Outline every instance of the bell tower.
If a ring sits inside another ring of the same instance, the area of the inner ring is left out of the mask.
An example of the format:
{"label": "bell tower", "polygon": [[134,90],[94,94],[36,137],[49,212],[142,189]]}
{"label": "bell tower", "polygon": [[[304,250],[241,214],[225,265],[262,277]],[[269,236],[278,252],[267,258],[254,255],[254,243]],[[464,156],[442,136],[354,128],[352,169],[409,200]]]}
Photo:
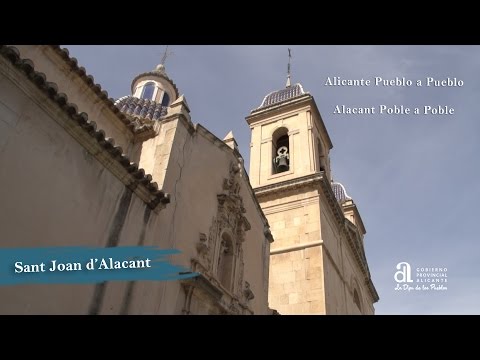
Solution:
{"label": "bell tower", "polygon": [[251,130],[250,181],[260,205],[268,219],[275,241],[271,246],[269,290],[269,306],[282,314],[374,314],[373,303],[379,299],[371,280],[363,246],[364,227],[357,208],[352,199],[340,190],[345,190],[342,184],[332,182],[329,153],[333,145],[313,97],[298,83],[291,85],[289,70],[286,86],[265,96],[259,107],[253,110],[246,118]]}
{"label": "bell tower", "polygon": [[294,179],[319,172],[323,172],[330,179],[330,169],[329,152],[333,145],[312,96],[305,92],[301,84],[296,84],[268,94],[257,109],[252,110],[251,114],[246,119],[252,131],[250,171],[250,179],[253,187],[262,186]]}

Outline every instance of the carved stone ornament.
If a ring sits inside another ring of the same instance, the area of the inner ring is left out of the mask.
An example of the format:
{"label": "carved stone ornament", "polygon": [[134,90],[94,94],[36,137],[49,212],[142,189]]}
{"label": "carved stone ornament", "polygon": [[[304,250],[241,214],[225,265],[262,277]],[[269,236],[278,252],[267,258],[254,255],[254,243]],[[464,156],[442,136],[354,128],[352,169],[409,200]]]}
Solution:
{"label": "carved stone ornament", "polygon": [[246,280],[245,282],[245,286],[243,292],[244,295],[246,300],[249,301],[255,298],[253,291],[250,289],[250,285]]}
{"label": "carved stone ornament", "polygon": [[[230,313],[238,313],[243,311],[245,305],[241,306],[239,304],[251,300],[254,296],[250,289],[250,285],[243,280],[244,271],[243,250],[242,244],[245,240],[245,233],[252,227],[245,216],[246,210],[243,204],[243,200],[240,195],[241,185],[239,180],[243,168],[241,164],[232,161],[229,168],[229,177],[223,180],[222,192],[217,195],[217,214],[212,220],[208,235],[200,232],[199,239],[196,244],[197,256],[192,262],[196,264],[195,271],[200,271],[210,278],[212,283],[222,288],[225,294],[222,307]],[[219,257],[229,252],[233,254],[231,289],[223,288],[219,281],[218,267]],[[232,243],[231,248],[227,246],[222,236],[225,232],[230,235]]]}
{"label": "carved stone ornament", "polygon": [[200,233],[199,240],[199,242],[197,242],[196,247],[198,254],[203,257],[207,254],[209,249],[207,236],[203,233]]}

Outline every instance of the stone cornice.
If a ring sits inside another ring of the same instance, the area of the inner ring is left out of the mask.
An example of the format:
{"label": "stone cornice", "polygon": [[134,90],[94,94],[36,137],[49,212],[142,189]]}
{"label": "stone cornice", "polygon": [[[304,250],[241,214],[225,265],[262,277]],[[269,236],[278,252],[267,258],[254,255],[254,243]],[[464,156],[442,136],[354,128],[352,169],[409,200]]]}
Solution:
{"label": "stone cornice", "polygon": [[342,206],[345,210],[346,211],[353,211],[355,217],[355,221],[359,229],[362,234],[366,234],[366,230],[362,219],[358,210],[358,208],[355,203],[351,200],[348,200],[348,201],[342,204]]}
{"label": "stone cornice", "polygon": [[344,232],[351,248],[355,258],[361,266],[364,277],[365,284],[369,290],[370,294],[372,297],[374,303],[378,301],[379,297],[371,279],[371,277],[364,249],[358,228],[352,223],[347,219],[345,219],[345,227]]}
{"label": "stone cornice", "polygon": [[280,191],[290,191],[290,190],[307,186],[311,186],[312,184],[319,183],[323,180],[323,173],[313,173],[305,176],[283,181],[270,184],[254,188],[255,195],[258,197],[261,197],[269,195],[273,193],[277,193]]}
{"label": "stone cornice", "polygon": [[306,94],[266,107],[259,109],[252,110],[250,115],[245,118],[248,124],[251,124],[272,116],[276,113],[285,112],[289,110],[289,108],[294,108],[299,106],[303,106],[307,105],[312,97],[310,94],[306,93]]}
{"label": "stone cornice", "polygon": [[[17,71],[19,76],[25,76],[30,83],[44,94],[51,102],[46,102],[38,105],[45,107],[56,107],[63,116],[53,117],[57,122],[93,156],[152,209],[157,209],[158,204],[162,209],[170,200],[169,195],[158,189],[158,185],[152,181],[151,175],[145,174],[144,170],[138,168],[138,164],[130,161],[129,157],[124,154],[121,146],[115,146],[113,138],[105,138],[104,130],[97,130],[95,121],[88,120],[88,114],[79,112],[75,104],[69,103],[67,95],[58,92],[58,86],[54,83],[48,82],[44,74],[34,70],[33,61],[21,59],[18,51],[15,47],[0,45],[0,55],[4,60],[5,66],[11,65],[13,70]],[[15,77],[14,71],[10,71],[5,74],[10,77]]]}
{"label": "stone cornice", "polygon": [[318,117],[320,126],[322,131],[325,135],[329,149],[333,149],[333,144],[324,123],[313,96],[308,93],[288,100],[283,102],[274,104],[274,105],[256,110],[252,110],[250,115],[245,118],[245,119],[250,126],[254,123],[257,123],[265,119],[275,116],[276,114],[280,114],[288,112],[303,106],[307,106],[311,107]]}
{"label": "stone cornice", "polygon": [[[379,299],[378,294],[373,284],[364,252],[363,246],[359,237],[353,236],[349,229],[349,223],[354,227],[356,226],[346,219],[340,206],[334,195],[330,182],[326,176],[323,176],[323,180],[321,184],[322,189],[334,214],[337,221],[338,228],[341,233],[345,234],[347,241],[357,263],[364,276],[365,283],[375,304]],[[358,233],[358,229],[355,228],[355,232]]]}

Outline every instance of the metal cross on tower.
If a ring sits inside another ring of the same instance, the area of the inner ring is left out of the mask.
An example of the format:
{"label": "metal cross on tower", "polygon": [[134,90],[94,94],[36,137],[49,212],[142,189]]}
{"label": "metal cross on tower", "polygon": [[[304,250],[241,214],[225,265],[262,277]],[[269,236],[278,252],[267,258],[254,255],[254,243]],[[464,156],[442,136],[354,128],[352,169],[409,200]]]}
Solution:
{"label": "metal cross on tower", "polygon": [[291,54],[291,50],[292,49],[288,48],[288,55],[289,59],[288,61],[287,76],[287,80],[286,87],[290,87],[291,85],[290,76],[291,78],[291,58],[292,58]]}

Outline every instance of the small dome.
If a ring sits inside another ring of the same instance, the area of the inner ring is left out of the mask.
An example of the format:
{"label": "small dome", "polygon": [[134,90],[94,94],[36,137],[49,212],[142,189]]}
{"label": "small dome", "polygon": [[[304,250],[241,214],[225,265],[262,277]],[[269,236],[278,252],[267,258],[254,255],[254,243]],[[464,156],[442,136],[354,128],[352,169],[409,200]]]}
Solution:
{"label": "small dome", "polygon": [[125,115],[142,120],[159,120],[165,116],[169,105],[178,99],[179,95],[178,89],[171,79],[166,75],[164,64],[158,64],[155,69],[138,75],[133,79],[131,87],[132,94],[127,96],[122,97],[115,101],[115,106]]}
{"label": "small dome", "polygon": [[292,86],[287,87],[283,89],[269,93],[263,100],[261,104],[258,109],[266,107],[286,101],[305,94],[305,92],[301,84],[297,83]]}
{"label": "small dome", "polygon": [[158,64],[155,69],[147,72],[142,73],[136,76],[133,80],[131,86],[131,90],[133,94],[139,81],[146,80],[146,79],[165,84],[162,87],[165,89],[170,86],[172,90],[170,95],[174,97],[170,101],[175,101],[179,96],[179,92],[177,87],[174,82],[170,79],[166,73],[164,64]]}
{"label": "small dome", "polygon": [[340,204],[342,204],[348,200],[352,200],[352,198],[348,195],[344,186],[340,183],[336,182],[332,182],[331,186],[334,193],[335,197]]}

